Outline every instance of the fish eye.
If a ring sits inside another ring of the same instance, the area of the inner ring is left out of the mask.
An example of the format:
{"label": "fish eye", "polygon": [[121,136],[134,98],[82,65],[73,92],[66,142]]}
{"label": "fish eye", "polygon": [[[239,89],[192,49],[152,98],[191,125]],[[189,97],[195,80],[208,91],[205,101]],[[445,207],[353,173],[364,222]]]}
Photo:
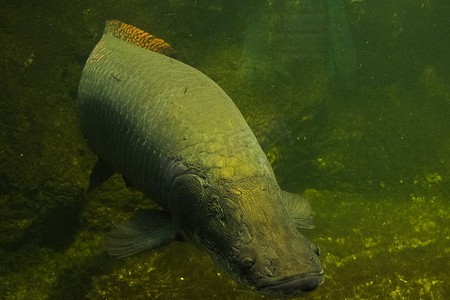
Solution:
{"label": "fish eye", "polygon": [[314,252],[317,256],[320,256],[320,248],[314,244],[312,243],[311,242],[311,247]]}
{"label": "fish eye", "polygon": [[255,264],[254,260],[249,257],[245,257],[241,262],[241,268],[242,272],[248,272],[254,265]]}

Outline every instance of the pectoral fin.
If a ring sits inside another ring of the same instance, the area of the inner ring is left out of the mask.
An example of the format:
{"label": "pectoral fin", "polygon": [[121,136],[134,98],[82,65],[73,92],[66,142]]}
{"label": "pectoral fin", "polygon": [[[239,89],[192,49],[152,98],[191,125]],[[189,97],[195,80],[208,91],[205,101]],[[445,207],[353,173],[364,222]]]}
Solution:
{"label": "pectoral fin", "polygon": [[106,239],[106,247],[109,254],[114,257],[121,258],[144,252],[163,244],[170,242],[175,238],[176,233],[172,225],[170,214],[165,211],[155,210],[148,210],[139,212],[126,221],[118,225],[109,232]]}
{"label": "pectoral fin", "polygon": [[282,190],[282,197],[286,207],[291,217],[292,217],[297,228],[302,228],[311,229],[315,227],[312,223],[312,210],[310,205],[308,201],[297,194],[291,193]]}

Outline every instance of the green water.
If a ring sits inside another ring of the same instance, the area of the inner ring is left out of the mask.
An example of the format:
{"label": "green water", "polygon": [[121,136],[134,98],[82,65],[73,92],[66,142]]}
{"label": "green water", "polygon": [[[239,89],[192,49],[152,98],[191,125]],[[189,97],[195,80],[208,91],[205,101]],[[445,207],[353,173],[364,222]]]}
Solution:
{"label": "green water", "polygon": [[[218,83],[237,104],[267,153],[282,188],[305,196],[312,204],[316,229],[302,232],[321,248],[321,259],[325,272],[325,283],[304,298],[449,299],[450,242],[449,224],[450,170],[450,3],[442,1],[342,1],[357,56],[356,80],[349,88],[332,75],[326,59],[310,61],[295,56],[294,44],[277,27],[279,16],[296,9],[301,1],[273,1],[266,7],[257,1],[194,0],[146,1],[36,1],[3,1],[0,11],[0,299],[261,299],[235,283],[201,251],[188,243],[175,242],[144,254],[124,260],[113,260],[104,251],[104,236],[111,227],[132,214],[136,207],[155,206],[138,191],[128,190],[118,174],[91,195],[86,196],[89,175],[96,158],[86,145],[78,127],[75,108],[77,88],[85,60],[101,36],[105,20],[115,18],[137,26],[167,40],[177,50],[177,58],[202,71]],[[251,37],[252,20],[266,20],[260,27],[278,38],[275,51],[273,39],[261,39],[265,43],[257,44]],[[244,53],[258,53],[258,48],[273,54],[245,57]],[[255,10],[267,12],[266,18],[255,18]]]}

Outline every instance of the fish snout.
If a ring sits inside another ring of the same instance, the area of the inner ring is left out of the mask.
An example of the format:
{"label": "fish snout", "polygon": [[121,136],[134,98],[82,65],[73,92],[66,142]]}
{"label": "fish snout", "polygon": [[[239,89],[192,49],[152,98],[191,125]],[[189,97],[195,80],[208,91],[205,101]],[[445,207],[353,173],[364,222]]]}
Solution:
{"label": "fish snout", "polygon": [[294,297],[299,296],[306,292],[314,290],[320,285],[324,282],[323,270],[321,269],[317,273],[313,273],[301,276],[297,276],[281,279],[271,278],[267,278],[260,280],[255,288],[259,293],[274,296],[285,296]]}
{"label": "fish snout", "polygon": [[[249,285],[252,289],[262,294],[274,296],[295,296],[315,289],[324,282],[323,270],[320,266],[313,271],[306,274],[300,274],[289,276],[281,276],[281,275],[274,266],[261,265],[257,264],[253,258],[249,257],[244,257],[240,263],[240,281],[245,284]],[[314,260],[316,258],[312,257],[310,259]]]}
{"label": "fish snout", "polygon": [[240,281],[248,285],[254,290],[262,294],[273,296],[279,296],[294,297],[315,289],[324,282],[324,272],[319,259],[319,248],[312,243],[306,245],[309,250],[305,256],[300,256],[296,254],[282,258],[278,257],[273,257],[270,259],[263,259],[258,255],[255,256],[249,255],[244,256],[240,261]]}

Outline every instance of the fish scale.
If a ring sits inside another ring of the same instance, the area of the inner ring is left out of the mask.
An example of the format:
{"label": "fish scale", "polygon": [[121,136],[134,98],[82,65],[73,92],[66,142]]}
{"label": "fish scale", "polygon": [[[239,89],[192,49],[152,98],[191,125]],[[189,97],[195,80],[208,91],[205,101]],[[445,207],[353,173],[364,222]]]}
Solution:
{"label": "fish scale", "polygon": [[[80,84],[78,107],[83,131],[90,146],[112,167],[120,172],[134,184],[144,189],[159,199],[163,199],[160,188],[168,190],[176,174],[183,173],[191,166],[210,172],[209,176],[224,176],[223,167],[237,168],[236,160],[226,160],[237,152],[245,152],[247,162],[253,165],[252,169],[270,173],[271,169],[265,160],[265,155],[239,111],[229,97],[212,81],[196,70],[176,60],[123,42],[112,36],[105,36],[102,40],[102,47],[111,50],[99,60],[87,63]],[[160,170],[164,169],[166,174],[169,163],[174,157],[184,162],[171,165],[171,176],[166,176],[167,182],[160,182],[161,176]],[[135,58],[126,65],[122,61],[124,53]],[[149,161],[150,172],[142,167],[141,161]],[[88,61],[97,55],[94,50]],[[137,76],[144,79],[139,81],[134,80]],[[216,152],[210,147],[215,144]],[[206,154],[198,156],[199,151]],[[200,117],[203,113],[209,117]]]}

